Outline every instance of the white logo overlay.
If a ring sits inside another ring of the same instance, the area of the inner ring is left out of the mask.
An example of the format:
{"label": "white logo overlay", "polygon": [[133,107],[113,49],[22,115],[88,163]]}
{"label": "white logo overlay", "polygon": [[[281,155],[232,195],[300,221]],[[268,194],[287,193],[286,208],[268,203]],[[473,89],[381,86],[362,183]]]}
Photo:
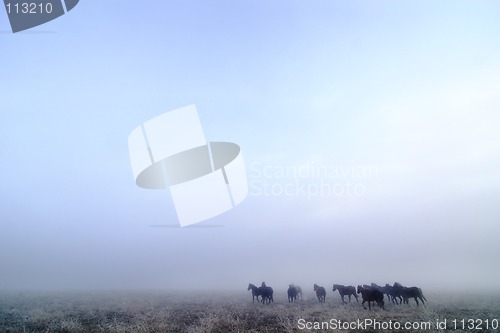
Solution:
{"label": "white logo overlay", "polygon": [[160,115],[147,121],[132,131],[128,139],[129,154],[134,178],[137,185],[147,189],[162,189],[169,188],[181,227],[201,222],[224,213],[243,201],[248,193],[248,185],[244,162],[239,146],[229,142],[207,142],[199,118],[195,105],[190,105]]}

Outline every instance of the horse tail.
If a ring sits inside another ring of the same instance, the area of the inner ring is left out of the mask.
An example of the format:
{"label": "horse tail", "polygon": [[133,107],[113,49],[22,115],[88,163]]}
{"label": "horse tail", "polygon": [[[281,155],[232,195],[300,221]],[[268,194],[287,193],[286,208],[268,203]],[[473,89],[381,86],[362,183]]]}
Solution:
{"label": "horse tail", "polygon": [[427,301],[427,300],[423,294],[422,290],[421,289],[420,287],[419,290],[419,291],[422,298],[426,301]]}

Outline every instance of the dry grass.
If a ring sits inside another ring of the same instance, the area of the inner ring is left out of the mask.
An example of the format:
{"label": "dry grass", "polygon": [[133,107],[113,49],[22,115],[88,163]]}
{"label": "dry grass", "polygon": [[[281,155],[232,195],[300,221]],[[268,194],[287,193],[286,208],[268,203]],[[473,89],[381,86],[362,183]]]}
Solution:
{"label": "dry grass", "polygon": [[[327,322],[334,319],[350,322],[358,320],[374,319],[380,322],[396,321],[400,323],[422,321],[434,323],[438,320],[467,319],[500,319],[500,297],[489,295],[475,295],[456,297],[448,295],[430,294],[425,296],[429,299],[427,308],[416,308],[415,304],[400,306],[388,304],[385,310],[377,308],[370,311],[363,309],[360,303],[341,304],[339,294],[328,293],[326,304],[320,304],[311,294],[307,300],[293,304],[287,303],[285,291],[275,292],[275,303],[268,305],[252,303],[250,293],[176,292],[159,291],[153,292],[24,293],[0,293],[0,332],[177,332],[197,333],[202,332],[296,332],[309,331],[320,332],[325,330],[300,330],[298,324],[299,318],[311,322]],[[452,329],[449,322],[448,330],[456,332],[499,332],[500,329],[466,330]],[[355,332],[364,331],[376,332],[381,331],[388,332],[392,330],[366,330],[353,329],[345,331]]]}

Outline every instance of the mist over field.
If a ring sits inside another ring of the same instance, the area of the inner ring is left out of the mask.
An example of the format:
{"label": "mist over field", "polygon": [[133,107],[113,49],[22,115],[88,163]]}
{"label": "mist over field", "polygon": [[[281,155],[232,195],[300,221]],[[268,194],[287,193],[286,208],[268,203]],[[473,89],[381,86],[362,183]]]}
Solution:
{"label": "mist over field", "polygon": [[[447,290],[500,292],[499,278],[500,188],[500,82],[499,3],[488,1],[214,1],[152,1],[145,6],[116,0],[96,3],[83,1],[69,14],[26,33],[0,33],[2,53],[0,72],[0,290],[237,290],[245,293],[249,283],[270,285],[282,294],[291,282],[299,285],[311,296],[314,282],[325,287],[331,296],[332,283],[349,285],[399,283],[432,291]],[[247,199],[230,211],[199,224],[181,229],[169,190],[144,190],[134,183],[126,140],[133,129],[159,114],[195,103],[208,141],[227,141],[239,144],[245,163],[249,189]],[[0,31],[8,30],[6,14],[0,9]]]}

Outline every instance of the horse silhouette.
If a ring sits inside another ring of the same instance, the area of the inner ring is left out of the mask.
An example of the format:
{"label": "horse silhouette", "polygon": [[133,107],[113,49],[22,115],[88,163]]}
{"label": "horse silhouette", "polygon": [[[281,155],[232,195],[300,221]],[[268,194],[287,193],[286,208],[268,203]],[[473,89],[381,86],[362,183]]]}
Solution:
{"label": "horse silhouette", "polygon": [[247,290],[252,290],[252,300],[254,303],[255,297],[259,303],[259,296],[261,296],[261,292],[258,287],[257,287],[253,284],[250,283]]}
{"label": "horse silhouette", "polygon": [[409,305],[409,298],[413,298],[418,306],[419,306],[419,299],[424,307],[426,307],[424,301],[428,301],[427,300],[424,296],[422,290],[418,287],[406,287],[397,282],[395,282],[393,286],[393,289],[399,292],[401,295],[403,299],[403,303]]}
{"label": "horse silhouette", "polygon": [[247,290],[252,290],[252,297],[253,303],[256,297],[258,302],[259,302],[259,298],[257,297],[261,296],[261,298],[260,302],[264,303],[268,302],[266,303],[274,302],[273,295],[273,289],[270,287],[266,286],[264,282],[263,282],[261,287],[258,287],[253,284],[250,283]]}
{"label": "horse silhouette", "polygon": [[297,298],[298,292],[296,287],[292,284],[290,284],[288,290],[287,289],[288,301],[291,302],[295,302]]}
{"label": "horse silhouette", "polygon": [[344,296],[347,295],[349,296],[349,302],[351,302],[351,295],[352,297],[353,295],[358,303],[358,297],[356,293],[356,290],[354,286],[347,286],[335,284],[333,286],[333,291],[334,293],[337,289],[338,290],[341,297],[343,303],[346,304],[348,303],[344,300]]}
{"label": "horse silhouette", "polygon": [[326,298],[326,292],[325,288],[316,284],[314,284],[314,291],[315,291],[319,302],[325,302]]}
{"label": "horse silhouette", "polygon": [[403,302],[403,298],[400,290],[393,287],[388,284],[387,284],[382,288],[384,289],[384,293],[388,296],[389,300],[396,304],[402,304]]}
{"label": "horse silhouette", "polygon": [[303,295],[302,288],[299,286],[292,283],[291,286],[295,287],[295,288],[297,292],[297,298],[301,300],[303,299]]}
{"label": "horse silhouette", "polygon": [[373,301],[377,303],[380,308],[385,309],[384,306],[384,295],[380,290],[373,288],[365,288],[360,285],[358,285],[357,289],[357,293],[362,295],[363,302],[362,303],[363,306],[366,310],[365,303],[366,302],[368,302],[368,306],[371,311],[371,302]]}
{"label": "horse silhouette", "polygon": [[272,302],[274,302],[273,295],[273,288],[272,288],[268,286],[261,286],[259,288],[261,296],[261,301],[262,303],[266,303],[267,302],[268,304]]}

